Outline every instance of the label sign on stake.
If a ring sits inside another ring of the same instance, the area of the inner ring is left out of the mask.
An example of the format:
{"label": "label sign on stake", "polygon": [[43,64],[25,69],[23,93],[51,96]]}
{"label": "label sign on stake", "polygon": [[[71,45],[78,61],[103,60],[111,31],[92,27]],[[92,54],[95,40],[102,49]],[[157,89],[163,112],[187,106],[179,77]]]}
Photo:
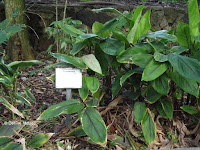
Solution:
{"label": "label sign on stake", "polygon": [[82,88],[82,73],[80,69],[68,68],[56,68],[56,73],[55,77],[57,78],[55,78],[56,84],[56,88],[62,88],[71,89],[75,89]]}

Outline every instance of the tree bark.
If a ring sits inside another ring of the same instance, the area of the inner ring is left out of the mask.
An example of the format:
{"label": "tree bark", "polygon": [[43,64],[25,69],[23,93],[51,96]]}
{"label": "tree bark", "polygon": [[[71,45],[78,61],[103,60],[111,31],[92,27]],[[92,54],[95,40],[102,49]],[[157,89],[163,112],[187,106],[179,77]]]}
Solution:
{"label": "tree bark", "polygon": [[[19,60],[33,60],[34,58],[33,49],[30,43],[28,32],[27,28],[23,28],[25,29],[21,31],[11,37],[8,42],[8,47],[7,54],[10,58],[10,59],[14,61]],[[5,10],[6,18],[10,18],[11,19],[13,24],[27,24],[27,22],[25,14],[24,15],[25,1],[23,0],[5,0]],[[20,12],[16,18],[11,17],[11,13],[12,15],[14,10],[15,12],[16,10]]]}

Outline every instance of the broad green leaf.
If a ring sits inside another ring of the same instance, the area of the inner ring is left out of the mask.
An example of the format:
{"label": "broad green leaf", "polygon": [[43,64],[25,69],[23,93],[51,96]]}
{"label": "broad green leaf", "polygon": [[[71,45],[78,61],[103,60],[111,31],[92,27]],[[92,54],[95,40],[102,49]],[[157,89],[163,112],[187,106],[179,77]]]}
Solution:
{"label": "broad green leaf", "polygon": [[154,57],[150,54],[137,54],[135,55],[131,58],[131,59],[134,64],[142,68],[145,68],[153,58]]}
{"label": "broad green leaf", "polygon": [[146,96],[146,101],[147,99],[148,103],[152,104],[156,102],[160,97],[161,99],[162,94],[159,93],[150,86],[149,88],[148,86],[148,88]]}
{"label": "broad green leaf", "polygon": [[96,34],[83,34],[77,37],[78,38],[82,40],[90,39],[91,38],[98,37],[98,35]]}
{"label": "broad green leaf", "polygon": [[107,140],[107,132],[105,124],[101,116],[98,111],[94,108],[90,107],[88,107],[84,109],[81,116],[81,121],[83,129],[88,136],[96,143],[101,144],[106,144]]}
{"label": "broad green leaf", "polygon": [[13,141],[13,139],[6,137],[0,137],[0,149],[2,149],[12,141]]}
{"label": "broad green leaf", "polygon": [[47,134],[41,133],[36,135],[28,142],[28,146],[36,148],[43,146],[51,137],[53,134],[51,133],[52,134]]}
{"label": "broad green leaf", "polygon": [[198,111],[194,106],[184,105],[180,107],[181,109],[188,113],[192,115],[195,114],[199,113],[198,112]]}
{"label": "broad green leaf", "polygon": [[26,106],[31,106],[31,103],[24,97],[18,93],[16,93],[16,100],[21,102],[22,103],[28,105]]}
{"label": "broad green leaf", "polygon": [[20,124],[8,125],[10,124],[3,125],[1,126],[0,131],[0,136],[9,136],[7,137],[14,135],[17,131],[18,130],[21,128],[21,122],[18,123]]}
{"label": "broad green leaf", "polygon": [[100,47],[106,54],[115,56],[121,53],[125,48],[125,43],[122,41],[112,38],[107,38],[107,39],[100,43],[99,47],[100,45]]}
{"label": "broad green leaf", "polygon": [[179,55],[175,53],[169,55],[169,61],[176,71],[183,76],[192,80],[194,80],[198,82],[200,82],[200,63],[195,59],[184,56]]}
{"label": "broad green leaf", "polygon": [[95,56],[99,62],[101,67],[102,73],[104,75],[108,75],[109,74],[108,70],[109,64],[108,65],[108,60],[110,56],[109,56],[103,52],[99,46],[97,44],[95,47]]}
{"label": "broad green leaf", "polygon": [[156,132],[156,128],[151,116],[148,111],[147,111],[141,123],[142,124],[142,128],[145,140],[147,144],[148,145],[149,145],[155,140]]}
{"label": "broad green leaf", "polygon": [[9,66],[2,63],[0,63],[0,74],[2,75],[6,75],[13,76],[16,72],[11,68]]}
{"label": "broad green leaf", "polygon": [[80,96],[83,101],[85,101],[88,96],[89,92],[89,90],[86,83],[85,78],[84,76],[82,79],[82,88],[78,89],[79,93]]}
{"label": "broad green leaf", "polygon": [[113,8],[109,7],[107,8],[94,9],[92,10],[96,12],[103,11],[112,11],[122,16],[128,20],[129,21],[131,20],[128,18],[126,18],[128,17],[117,10]]}
{"label": "broad green leaf", "polygon": [[92,92],[93,95],[96,91],[97,93],[97,89],[98,90],[100,85],[99,80],[97,77],[93,76],[86,76],[85,79],[88,89]]}
{"label": "broad green leaf", "polygon": [[43,64],[43,62],[36,60],[32,60],[28,61],[15,61],[8,64],[8,66],[16,70],[18,68],[24,68],[31,67],[33,65]]}
{"label": "broad green leaf", "polygon": [[153,58],[145,68],[142,75],[142,81],[151,81],[157,78],[163,74],[168,68],[168,67],[167,63],[164,63],[156,62]]}
{"label": "broad green leaf", "polygon": [[175,72],[171,72],[170,75],[171,78],[176,84],[178,86],[183,90],[188,93],[193,95],[197,97],[199,97],[199,87],[197,83],[196,82],[196,81],[186,78]]}
{"label": "broad green leaf", "polygon": [[172,53],[180,54],[188,50],[188,48],[184,46],[174,46],[169,50],[171,54]]}
{"label": "broad green leaf", "polygon": [[76,54],[86,46],[87,42],[86,40],[81,40],[77,42],[73,45],[73,48],[70,52],[71,55],[75,55]]}
{"label": "broad green leaf", "polygon": [[117,61],[121,63],[129,63],[127,62],[134,60],[132,59],[136,59],[138,54],[142,54],[142,55],[144,54],[148,54],[148,50],[147,52],[145,49],[137,47],[131,47],[121,53],[117,56]]}
{"label": "broad green leaf", "polygon": [[122,31],[116,30],[112,32],[114,38],[120,40],[120,41],[124,41],[126,45],[129,45],[129,42],[127,41],[126,34]]}
{"label": "broad green leaf", "polygon": [[136,102],[134,105],[134,118],[137,124],[141,123],[141,122],[143,119],[146,113],[146,106],[144,102]]}
{"label": "broad green leaf", "polygon": [[188,10],[189,24],[191,35],[192,36],[198,36],[199,34],[199,24],[200,20],[199,17],[200,19],[198,5],[197,0],[190,0],[188,6]]}
{"label": "broad green leaf", "polygon": [[73,26],[71,25],[65,24],[63,25],[59,24],[59,25],[63,31],[65,31],[66,34],[70,34],[71,36],[78,37],[80,35],[85,34],[85,33],[79,30]]}
{"label": "broad green leaf", "polygon": [[10,143],[9,143],[2,149],[5,150],[23,150],[23,148],[21,144],[12,142]]}
{"label": "broad green leaf", "polygon": [[145,36],[145,37],[152,38],[159,38],[168,40],[174,42],[176,42],[176,36],[171,34],[168,34],[169,31],[165,30],[161,30],[159,31],[153,32],[146,35]]}
{"label": "broad green leaf", "polygon": [[78,126],[78,127],[69,132],[68,135],[71,135],[77,137],[86,136],[86,134],[83,129],[82,126]]}
{"label": "broad green leaf", "polygon": [[6,19],[0,23],[0,29],[2,29],[6,28],[9,24],[11,20],[10,19]]}
{"label": "broad green leaf", "polygon": [[56,53],[52,53],[52,56],[60,60],[71,64],[78,68],[83,69],[87,68],[86,67],[86,66],[82,59],[81,58],[68,56],[64,54]]}
{"label": "broad green leaf", "polygon": [[161,53],[157,52],[155,52],[154,55],[154,59],[159,62],[164,62],[168,61],[168,55],[165,55]]}
{"label": "broad green leaf", "polygon": [[97,107],[98,103],[98,100],[94,98],[90,99],[85,100],[85,105],[86,103],[87,107]]}
{"label": "broad green leaf", "polygon": [[162,117],[166,117],[166,115],[161,104],[159,102],[156,107],[157,110]]}
{"label": "broad green leaf", "polygon": [[133,25],[134,25],[139,15],[141,15],[142,11],[144,7],[144,5],[140,5],[142,6],[137,7],[135,10],[131,20],[130,29],[132,29]]}
{"label": "broad green leaf", "polygon": [[167,95],[169,91],[169,87],[168,78],[164,73],[163,75],[159,77],[151,82],[152,87],[159,93],[163,95]]}
{"label": "broad green leaf", "polygon": [[36,99],[34,95],[31,93],[30,89],[27,89],[26,88],[25,93],[28,99],[29,98],[32,102],[36,103]]}
{"label": "broad green leaf", "polygon": [[131,76],[135,73],[141,73],[143,70],[140,68],[136,68],[134,69],[129,71],[120,78],[120,85],[122,86],[125,81]]}
{"label": "broad green leaf", "polygon": [[133,27],[132,27],[127,36],[127,39],[129,43],[133,44],[135,37],[137,28],[138,28],[139,23],[142,13],[142,11],[137,11],[140,13],[136,14],[138,15],[134,17],[134,21],[135,19],[134,23]]}
{"label": "broad green leaf", "polygon": [[192,48],[192,44],[190,30],[189,25],[181,22],[178,22],[177,31],[176,33],[178,42],[180,45],[180,46],[184,46],[190,48]]}
{"label": "broad green leaf", "polygon": [[85,64],[92,70],[100,74],[102,74],[101,66],[100,66],[99,62],[93,54],[88,54],[90,55],[86,55],[82,56],[82,59]]}
{"label": "broad green leaf", "polygon": [[143,16],[140,21],[135,33],[134,39],[132,44],[136,44],[138,39],[143,35],[147,33],[151,28],[150,20],[150,16],[151,10],[149,9]]}
{"label": "broad green leaf", "polygon": [[120,81],[121,76],[122,78],[122,74],[118,74],[120,75],[117,75],[112,86],[112,90],[111,88],[112,93],[112,97],[115,97],[117,95],[121,88]]}
{"label": "broad green leaf", "polygon": [[170,120],[173,118],[173,106],[172,101],[171,101],[167,99],[161,99],[160,101],[163,109],[165,113]]}
{"label": "broad green leaf", "polygon": [[153,48],[154,52],[159,51],[157,52],[166,53],[164,52],[169,50],[169,47],[166,46],[163,42],[159,41],[154,41],[152,42],[148,42],[149,45]]}
{"label": "broad green leaf", "polygon": [[0,33],[0,44],[4,43],[7,39],[7,34],[2,32],[1,30]]}
{"label": "broad green leaf", "polygon": [[104,25],[101,23],[95,21],[93,24],[92,29],[92,31],[93,33],[98,35],[103,38],[107,38],[110,37],[110,34],[108,30],[106,30],[102,33],[99,33],[99,32],[103,27]]}
{"label": "broad green leaf", "polygon": [[11,34],[12,35],[18,32],[23,30],[21,27],[14,25],[10,26],[9,26],[4,29],[4,31]]}
{"label": "broad green leaf", "polygon": [[4,98],[0,96],[0,103],[1,103],[9,109],[14,113],[23,118],[24,118],[23,114],[16,108],[12,105]]}
{"label": "broad green leaf", "polygon": [[52,118],[58,116],[63,113],[69,113],[69,114],[77,112],[83,109],[84,108],[84,104],[81,103],[80,100],[76,99],[70,99],[65,101],[64,101],[60,103],[53,105],[43,112],[37,120],[42,120]]}

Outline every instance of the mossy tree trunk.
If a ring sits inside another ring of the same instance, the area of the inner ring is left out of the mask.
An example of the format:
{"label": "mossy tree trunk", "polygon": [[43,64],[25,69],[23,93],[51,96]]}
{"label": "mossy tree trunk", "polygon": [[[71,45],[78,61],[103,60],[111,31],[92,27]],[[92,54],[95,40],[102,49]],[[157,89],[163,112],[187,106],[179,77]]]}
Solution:
{"label": "mossy tree trunk", "polygon": [[[31,44],[30,43],[27,27],[25,29],[19,32],[10,38],[8,42],[8,47],[7,54],[11,60],[15,61],[18,60],[33,60],[34,58],[34,56]],[[5,0],[5,10],[6,18],[10,18],[12,21],[12,23],[19,24],[25,24],[26,26],[27,22],[26,17],[24,11],[25,5],[25,1],[23,0]],[[17,17],[15,18],[11,17],[11,15],[15,10],[19,11],[19,13]]]}

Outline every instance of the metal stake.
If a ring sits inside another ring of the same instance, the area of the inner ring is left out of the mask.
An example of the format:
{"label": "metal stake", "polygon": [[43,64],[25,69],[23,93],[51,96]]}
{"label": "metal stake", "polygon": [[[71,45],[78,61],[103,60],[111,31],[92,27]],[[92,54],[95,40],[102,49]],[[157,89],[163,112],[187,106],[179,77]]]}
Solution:
{"label": "metal stake", "polygon": [[[68,100],[72,98],[72,94],[71,89],[66,89],[66,100]],[[71,121],[70,114],[66,114],[66,119],[65,123],[67,127],[69,127],[71,123]]]}

